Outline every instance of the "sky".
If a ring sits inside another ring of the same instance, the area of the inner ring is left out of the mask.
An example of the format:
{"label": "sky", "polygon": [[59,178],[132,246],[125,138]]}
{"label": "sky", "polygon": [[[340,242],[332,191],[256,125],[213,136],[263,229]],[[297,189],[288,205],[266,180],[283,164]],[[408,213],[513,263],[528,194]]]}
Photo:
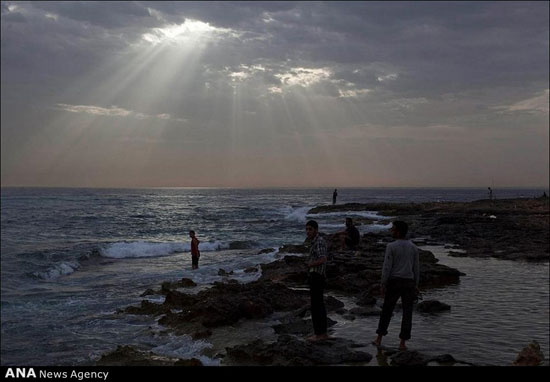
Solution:
{"label": "sky", "polygon": [[230,2],[1,2],[1,186],[93,187],[549,187],[549,2]]}

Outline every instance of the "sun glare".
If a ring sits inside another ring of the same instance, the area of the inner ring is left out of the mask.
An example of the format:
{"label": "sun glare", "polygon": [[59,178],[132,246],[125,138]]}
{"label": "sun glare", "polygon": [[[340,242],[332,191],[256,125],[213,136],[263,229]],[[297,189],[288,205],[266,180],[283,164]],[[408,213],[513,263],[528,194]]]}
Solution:
{"label": "sun glare", "polygon": [[155,28],[149,33],[144,34],[142,38],[146,41],[153,44],[166,43],[180,43],[188,41],[195,41],[209,38],[216,35],[232,33],[232,30],[223,28],[219,28],[212,26],[208,23],[196,20],[186,19],[183,24],[173,24],[160,28]]}

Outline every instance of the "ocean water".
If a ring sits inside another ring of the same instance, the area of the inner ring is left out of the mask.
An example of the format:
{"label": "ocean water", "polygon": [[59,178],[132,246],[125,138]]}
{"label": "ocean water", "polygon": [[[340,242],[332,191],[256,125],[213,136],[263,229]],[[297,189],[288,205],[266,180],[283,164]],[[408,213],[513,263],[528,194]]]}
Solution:
{"label": "ocean water", "polygon": [[[150,316],[116,315],[116,310],[139,303],[146,288],[158,289],[160,282],[188,277],[197,283],[194,293],[222,279],[218,270],[234,271],[233,278],[245,283],[257,279],[260,272],[246,273],[243,269],[278,259],[277,248],[286,243],[300,243],[305,239],[304,226],[307,219],[316,218],[323,232],[335,232],[344,229],[344,216],[364,216],[373,219],[373,224],[360,226],[361,233],[389,229],[389,221],[372,211],[306,215],[311,207],[332,203],[332,189],[232,189],[190,188],[140,189],[79,189],[1,188],[1,365],[91,365],[103,353],[115,349],[117,345],[132,344],[159,354],[183,357],[199,357],[206,365],[218,365],[220,361],[198,354],[213,346],[208,340],[193,341],[187,336],[167,336]],[[427,292],[424,298],[435,298],[452,305],[451,311],[438,316],[415,315],[413,334],[415,349],[431,353],[451,353],[457,358],[478,364],[505,365],[511,363],[521,348],[533,340],[538,340],[545,355],[549,356],[549,315],[548,264],[537,264],[448,257],[442,247],[432,249],[441,262],[467,273],[460,284]],[[468,201],[487,198],[487,189],[359,189],[343,188],[339,190],[338,204],[351,202]],[[346,322],[334,315],[339,322],[334,329],[335,334],[356,339],[360,337],[369,343],[376,327],[377,317]],[[189,229],[195,230],[201,242],[200,269],[191,271]],[[494,189],[496,198],[541,196],[543,189]],[[387,341],[391,342],[393,329],[396,345],[399,320],[394,318]],[[269,336],[269,326],[251,331]],[[162,296],[148,296],[151,301],[162,302]],[[274,248],[259,256],[258,249]]]}

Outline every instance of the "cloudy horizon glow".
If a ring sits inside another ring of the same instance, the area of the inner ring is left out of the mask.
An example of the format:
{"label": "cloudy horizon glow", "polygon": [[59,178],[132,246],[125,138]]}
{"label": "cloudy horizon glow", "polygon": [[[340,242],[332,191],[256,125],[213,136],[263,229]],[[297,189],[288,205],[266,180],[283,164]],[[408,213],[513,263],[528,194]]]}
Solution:
{"label": "cloudy horizon glow", "polygon": [[79,2],[6,2],[1,3],[1,186],[124,187],[549,187],[549,2]]}

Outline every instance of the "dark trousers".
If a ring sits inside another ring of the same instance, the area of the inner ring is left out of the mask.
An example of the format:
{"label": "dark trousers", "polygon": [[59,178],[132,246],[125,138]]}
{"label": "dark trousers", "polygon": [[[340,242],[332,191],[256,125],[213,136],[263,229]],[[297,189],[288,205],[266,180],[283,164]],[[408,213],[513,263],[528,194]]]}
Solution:
{"label": "dark trousers", "polygon": [[325,284],[325,278],[323,275],[313,272],[309,272],[309,279],[311,302],[311,314],[315,335],[321,335],[327,333],[327,315],[323,296]]}
{"label": "dark trousers", "polygon": [[402,304],[402,312],[401,331],[399,337],[404,340],[409,340],[411,336],[413,303],[414,302],[416,286],[415,281],[411,279],[394,278],[389,280],[386,288],[386,292],[378,327],[376,333],[383,336],[387,335],[387,331],[392,315],[393,311],[398,300],[401,296]]}

